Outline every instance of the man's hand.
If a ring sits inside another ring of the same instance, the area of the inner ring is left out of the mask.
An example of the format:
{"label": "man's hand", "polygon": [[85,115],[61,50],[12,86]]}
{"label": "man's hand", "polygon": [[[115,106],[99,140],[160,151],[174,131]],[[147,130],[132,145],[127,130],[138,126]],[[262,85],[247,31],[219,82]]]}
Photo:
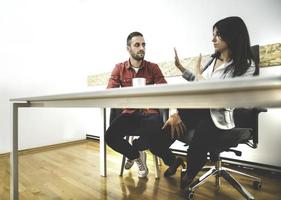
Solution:
{"label": "man's hand", "polygon": [[167,133],[170,133],[172,138],[178,138],[185,133],[186,129],[186,127],[182,121],[179,115],[177,114],[179,113],[174,113],[176,114],[171,115],[168,120],[167,120],[162,128],[163,129],[167,128],[165,127],[170,127],[170,132]]}

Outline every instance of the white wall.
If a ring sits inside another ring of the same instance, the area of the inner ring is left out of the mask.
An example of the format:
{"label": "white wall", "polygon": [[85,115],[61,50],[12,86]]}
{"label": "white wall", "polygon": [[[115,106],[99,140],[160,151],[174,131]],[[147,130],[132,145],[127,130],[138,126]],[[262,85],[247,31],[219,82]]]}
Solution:
{"label": "white wall", "polygon": [[[10,145],[10,113],[8,99],[15,97],[48,94],[89,90],[86,83],[87,75],[110,71],[116,62],[128,59],[125,44],[126,37],[129,32],[137,30],[141,31],[145,36],[147,44],[147,59],[156,62],[160,62],[173,59],[173,47],[177,47],[180,57],[187,57],[196,55],[200,52],[204,54],[212,52],[211,38],[212,32],[211,27],[217,20],[230,15],[238,15],[243,18],[248,26],[253,44],[265,44],[281,42],[281,35],[280,16],[281,0],[239,0],[231,1],[217,0],[210,1],[206,0],[191,1],[185,0],[145,0],[141,1],[129,0],[105,0],[101,1],[79,0],[8,0],[0,2],[0,153],[9,151]],[[61,111],[57,109],[40,110],[35,109],[31,111],[23,110],[20,114],[24,116],[20,123],[20,148],[27,148],[83,138],[85,132],[95,133],[100,131],[99,123],[93,123],[93,116],[97,116],[99,111],[95,109],[78,109]],[[40,112],[40,119],[36,117]]]}

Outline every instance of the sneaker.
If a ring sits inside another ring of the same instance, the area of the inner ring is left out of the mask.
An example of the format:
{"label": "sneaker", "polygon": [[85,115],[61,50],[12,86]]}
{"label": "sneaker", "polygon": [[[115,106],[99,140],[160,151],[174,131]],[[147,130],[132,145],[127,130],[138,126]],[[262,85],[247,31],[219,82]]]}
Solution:
{"label": "sneaker", "polygon": [[134,160],[126,159],[126,162],[124,167],[127,171],[128,170],[133,166],[134,162]]}
{"label": "sneaker", "polygon": [[186,168],[185,167],[184,161],[180,158],[176,158],[174,161],[164,173],[165,178],[166,177],[169,177],[175,174],[177,170],[177,169],[181,164],[182,168]]}
{"label": "sneaker", "polygon": [[148,169],[146,163],[146,153],[144,151],[140,151],[139,154],[140,154],[139,158],[138,158],[135,160],[137,164],[139,169],[138,176],[138,177],[142,178],[147,177],[148,173]]}

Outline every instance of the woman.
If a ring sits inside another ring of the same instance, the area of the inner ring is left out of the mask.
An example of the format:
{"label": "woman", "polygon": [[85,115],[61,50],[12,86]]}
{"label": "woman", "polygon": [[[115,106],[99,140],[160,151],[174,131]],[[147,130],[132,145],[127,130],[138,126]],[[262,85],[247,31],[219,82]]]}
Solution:
{"label": "woman", "polygon": [[[181,64],[175,51],[175,64],[183,73],[183,77],[189,81],[198,80],[209,80],[252,76],[259,73],[258,67],[256,62],[253,62],[254,59],[250,47],[250,41],[248,32],[245,24],[240,17],[228,17],[217,22],[213,26],[213,37],[212,41],[214,46],[215,52],[214,56],[202,70],[200,66],[201,62],[201,56],[200,54],[194,75],[190,70],[185,69]],[[207,153],[212,146],[222,145],[217,142],[219,138],[230,130],[235,127],[233,116],[233,108],[223,108],[219,109],[179,109],[178,113],[174,114],[168,119],[163,127],[164,128],[168,126],[170,127],[172,136],[180,137],[184,133],[186,129],[195,129],[195,133],[190,143],[189,150],[187,157],[187,170],[181,181],[181,186],[187,189],[197,174],[205,164],[207,160]]]}

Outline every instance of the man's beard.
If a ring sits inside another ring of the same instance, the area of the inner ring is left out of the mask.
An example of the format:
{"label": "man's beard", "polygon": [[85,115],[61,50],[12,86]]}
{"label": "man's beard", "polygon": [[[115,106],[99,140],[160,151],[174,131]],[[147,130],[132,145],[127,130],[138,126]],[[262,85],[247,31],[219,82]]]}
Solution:
{"label": "man's beard", "polygon": [[138,61],[140,61],[144,59],[145,53],[144,51],[140,52],[143,54],[141,55],[139,55],[139,52],[135,54],[136,53],[131,52],[131,54],[132,58],[133,58]]}

